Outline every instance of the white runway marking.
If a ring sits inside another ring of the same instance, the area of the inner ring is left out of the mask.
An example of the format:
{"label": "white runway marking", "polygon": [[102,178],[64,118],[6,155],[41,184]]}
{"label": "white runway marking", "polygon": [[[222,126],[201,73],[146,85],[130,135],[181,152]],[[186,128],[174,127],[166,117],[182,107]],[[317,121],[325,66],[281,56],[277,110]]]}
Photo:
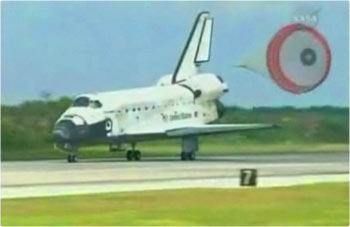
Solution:
{"label": "white runway marking", "polygon": [[111,192],[150,190],[184,188],[239,188],[239,170],[243,168],[256,168],[258,172],[258,187],[286,186],[320,182],[331,182],[348,181],[349,166],[348,165],[348,153],[327,153],[322,154],[256,155],[241,155],[222,157],[203,158],[193,162],[184,162],[168,159],[149,159],[142,162],[128,162],[121,160],[83,160],[78,163],[70,164],[62,160],[44,161],[2,162],[2,198],[13,198],[79,194]]}

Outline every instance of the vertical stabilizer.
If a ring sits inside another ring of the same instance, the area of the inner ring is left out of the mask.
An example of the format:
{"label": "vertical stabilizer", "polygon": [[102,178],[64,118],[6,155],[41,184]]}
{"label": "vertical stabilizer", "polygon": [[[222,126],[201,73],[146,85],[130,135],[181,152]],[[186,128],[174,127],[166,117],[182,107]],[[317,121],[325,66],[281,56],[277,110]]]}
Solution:
{"label": "vertical stabilizer", "polygon": [[177,83],[177,82],[185,80],[191,76],[196,74],[199,66],[201,63],[209,61],[210,57],[210,52],[211,40],[213,24],[213,18],[210,19],[209,12],[202,12],[197,16],[196,20],[186,44],[176,68],[172,78],[172,83]]}

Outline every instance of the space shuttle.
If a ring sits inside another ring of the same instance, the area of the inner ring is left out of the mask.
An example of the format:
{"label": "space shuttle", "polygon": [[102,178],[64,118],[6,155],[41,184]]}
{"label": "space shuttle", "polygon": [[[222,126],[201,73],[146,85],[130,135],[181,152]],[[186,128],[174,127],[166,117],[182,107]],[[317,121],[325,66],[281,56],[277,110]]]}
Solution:
{"label": "space shuttle", "polygon": [[75,162],[79,147],[96,143],[105,143],[110,145],[110,149],[122,149],[126,145],[130,145],[130,149],[125,150],[127,160],[141,160],[141,152],[136,149],[136,144],[143,141],[176,138],[180,138],[182,142],[181,160],[195,160],[198,149],[198,136],[232,132],[273,128],[273,124],[214,124],[213,122],[222,117],[225,108],[219,100],[221,96],[228,92],[228,86],[220,76],[214,73],[202,73],[199,67],[210,60],[210,53],[214,21],[208,12],[201,12],[196,19],[182,53],[173,73],[161,77],[154,86],[107,92],[83,94],[76,97],[72,104],[59,118],[56,122],[53,131],[55,142],[57,146],[67,151],[67,162]]}

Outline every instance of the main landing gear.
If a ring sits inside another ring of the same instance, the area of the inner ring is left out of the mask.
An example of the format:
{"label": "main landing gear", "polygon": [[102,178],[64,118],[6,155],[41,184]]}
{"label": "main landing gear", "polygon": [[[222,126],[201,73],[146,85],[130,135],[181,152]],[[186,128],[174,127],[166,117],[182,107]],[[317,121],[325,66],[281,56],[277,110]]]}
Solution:
{"label": "main landing gear", "polygon": [[126,156],[127,160],[130,161],[134,160],[137,161],[141,160],[141,152],[139,150],[135,150],[135,143],[132,144],[132,149],[127,151]]}
{"label": "main landing gear", "polygon": [[196,153],[198,150],[198,138],[195,136],[188,136],[182,138],[182,145],[181,160],[185,161],[190,160],[188,161],[192,161],[196,159]]}
{"label": "main landing gear", "polygon": [[67,161],[68,163],[72,163],[77,162],[76,157],[77,157],[76,154],[68,154],[67,157]]}
{"label": "main landing gear", "polygon": [[126,154],[126,157],[128,161],[133,161],[131,160],[139,161],[141,158],[141,152],[138,150],[128,150]]}
{"label": "main landing gear", "polygon": [[192,161],[195,160],[196,156],[196,152],[181,152],[181,160],[184,161],[188,160]]}

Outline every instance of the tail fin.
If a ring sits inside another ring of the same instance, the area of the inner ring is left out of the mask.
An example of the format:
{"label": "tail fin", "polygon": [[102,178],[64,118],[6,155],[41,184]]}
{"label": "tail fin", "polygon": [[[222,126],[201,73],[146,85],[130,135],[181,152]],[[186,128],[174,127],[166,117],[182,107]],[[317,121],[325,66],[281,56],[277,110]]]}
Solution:
{"label": "tail fin", "polygon": [[176,68],[172,78],[172,83],[176,83],[184,80],[197,73],[198,68],[201,63],[209,61],[210,57],[210,48],[213,22],[213,18],[209,18],[209,12],[201,12],[197,17],[197,18],[191,32]]}

